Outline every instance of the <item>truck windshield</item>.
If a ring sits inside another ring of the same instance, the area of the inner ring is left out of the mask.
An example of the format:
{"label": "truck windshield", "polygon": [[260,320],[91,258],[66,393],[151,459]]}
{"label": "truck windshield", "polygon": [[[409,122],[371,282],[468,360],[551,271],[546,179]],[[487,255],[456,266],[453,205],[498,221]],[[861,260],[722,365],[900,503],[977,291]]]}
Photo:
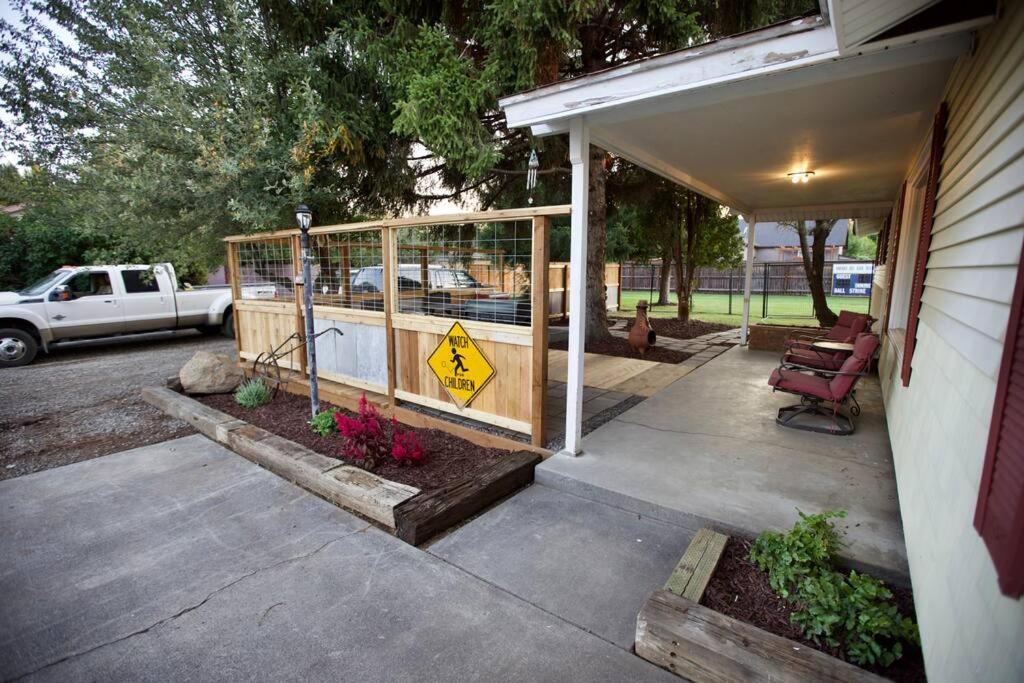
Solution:
{"label": "truck windshield", "polygon": [[63,277],[68,274],[69,270],[57,270],[38,280],[26,288],[17,292],[21,295],[26,296],[34,296],[41,295]]}

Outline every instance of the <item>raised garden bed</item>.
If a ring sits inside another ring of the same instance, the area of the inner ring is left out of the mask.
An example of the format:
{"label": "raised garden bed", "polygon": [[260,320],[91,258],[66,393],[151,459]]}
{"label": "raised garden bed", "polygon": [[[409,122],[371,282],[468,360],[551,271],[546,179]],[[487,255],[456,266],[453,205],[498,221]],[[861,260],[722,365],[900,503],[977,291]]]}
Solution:
{"label": "raised garden bed", "polygon": [[[698,320],[692,320],[685,322],[672,318],[651,318],[651,326],[659,336],[682,340],[688,340],[710,334],[729,331],[737,328],[733,326],[717,323],[706,322]],[[624,329],[629,330],[635,322],[635,318],[630,318],[625,321]]]}
{"label": "raised garden bed", "polygon": [[[692,354],[682,352],[658,346],[651,348],[642,356],[631,347],[626,339],[618,337],[613,337],[607,340],[596,342],[586,342],[585,351],[589,353],[672,364],[677,364],[689,358]],[[559,350],[568,350],[568,339],[549,343],[549,348]]]}
{"label": "raised garden bed", "polygon": [[[468,477],[507,456],[509,451],[482,447],[438,429],[415,428],[403,424],[403,429],[414,432],[428,453],[427,461],[423,465],[403,466],[394,461],[383,461],[374,468],[373,473],[385,479],[415,487],[421,491],[429,492]],[[239,406],[230,394],[221,394],[192,397],[201,403],[300,444],[313,451],[358,467],[359,463],[345,460],[342,456],[342,440],[339,435],[319,436],[308,427],[310,403],[307,397],[279,391],[271,402],[258,408],[249,409]],[[321,411],[327,411],[337,407],[321,400]],[[352,415],[351,411],[341,409],[343,413]]]}
{"label": "raised garden bed", "polygon": [[[845,659],[842,648],[833,648],[804,637],[800,628],[789,620],[796,607],[775,593],[770,586],[767,575],[756,567],[749,559],[752,540],[730,536],[718,565],[699,603],[720,613],[840,659]],[[897,682],[914,682],[926,680],[922,654],[917,646],[906,646],[903,656],[890,667],[866,669]],[[901,613],[910,616],[914,615],[912,593],[908,590],[892,585],[891,589]]]}
{"label": "raised garden bed", "polygon": [[[860,668],[844,660],[840,649],[818,646],[788,620],[795,608],[774,593],[765,574],[748,559],[752,541],[726,537],[703,528],[695,536],[663,589],[654,592],[638,614],[635,649],[639,656],[693,682],[804,680],[876,683],[890,678],[897,681],[925,681],[920,649],[907,647],[902,658],[883,671]],[[904,613],[913,613],[909,592],[895,592]]]}
{"label": "raised garden bed", "polygon": [[260,465],[339,506],[375,522],[415,545],[475,514],[533,480],[534,467],[542,460],[539,454],[526,451],[510,451],[480,446],[438,429],[402,425],[403,431],[414,433],[429,454],[425,464],[401,466],[393,462],[381,462],[372,473],[341,459],[342,437],[318,437],[307,425],[309,399],[282,391],[268,404],[252,410],[236,405],[231,395],[203,396],[200,401],[163,387],[143,389],[144,400],[193,425],[197,430]]}

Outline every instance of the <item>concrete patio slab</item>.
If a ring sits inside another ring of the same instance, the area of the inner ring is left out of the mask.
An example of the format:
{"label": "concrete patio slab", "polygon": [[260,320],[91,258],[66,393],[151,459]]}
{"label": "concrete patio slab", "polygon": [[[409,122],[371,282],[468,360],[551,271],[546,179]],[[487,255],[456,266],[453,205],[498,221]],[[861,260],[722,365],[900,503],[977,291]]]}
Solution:
{"label": "concrete patio slab", "polygon": [[428,551],[528,601],[628,650],[634,643],[637,613],[653,591],[664,586],[696,530],[670,524],[535,484],[432,545]]}
{"label": "concrete patio slab", "polygon": [[614,645],[420,550],[413,548],[197,435],[0,483],[0,595],[0,679],[77,680],[356,680],[363,681],[530,680],[603,681],[675,679]]}
{"label": "concrete patio slab", "polygon": [[778,408],[795,402],[795,396],[772,393],[766,382],[778,355],[735,347],[584,437],[582,457],[553,456],[536,469],[537,482],[672,522],[698,526],[707,522],[729,531],[755,535],[766,528],[788,528],[797,518],[797,508],[809,513],[829,509],[846,509],[850,515],[838,525],[845,529],[848,546],[844,554],[853,564],[872,568],[891,578],[906,580],[907,564],[890,448],[877,381],[870,377],[857,391],[863,408],[854,436],[840,437],[781,428],[773,422]]}

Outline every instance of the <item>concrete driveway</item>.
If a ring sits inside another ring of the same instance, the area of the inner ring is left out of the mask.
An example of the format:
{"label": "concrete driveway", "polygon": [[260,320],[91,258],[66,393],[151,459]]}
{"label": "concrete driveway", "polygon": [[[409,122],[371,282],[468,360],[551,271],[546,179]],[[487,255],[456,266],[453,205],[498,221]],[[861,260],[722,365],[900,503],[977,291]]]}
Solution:
{"label": "concrete driveway", "polygon": [[199,435],[188,437],[0,482],[0,678],[56,680],[340,680],[381,681],[470,680],[593,681],[678,680],[607,641],[435,556],[413,548],[234,455]]}

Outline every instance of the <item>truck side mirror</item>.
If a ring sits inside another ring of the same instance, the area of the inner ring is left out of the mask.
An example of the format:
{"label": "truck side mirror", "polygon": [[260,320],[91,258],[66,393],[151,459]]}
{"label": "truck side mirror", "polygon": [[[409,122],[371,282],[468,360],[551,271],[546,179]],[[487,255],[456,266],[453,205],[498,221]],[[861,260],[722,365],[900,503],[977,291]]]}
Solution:
{"label": "truck side mirror", "polygon": [[59,285],[52,290],[49,296],[49,301],[68,301],[72,299],[69,287],[66,285]]}

